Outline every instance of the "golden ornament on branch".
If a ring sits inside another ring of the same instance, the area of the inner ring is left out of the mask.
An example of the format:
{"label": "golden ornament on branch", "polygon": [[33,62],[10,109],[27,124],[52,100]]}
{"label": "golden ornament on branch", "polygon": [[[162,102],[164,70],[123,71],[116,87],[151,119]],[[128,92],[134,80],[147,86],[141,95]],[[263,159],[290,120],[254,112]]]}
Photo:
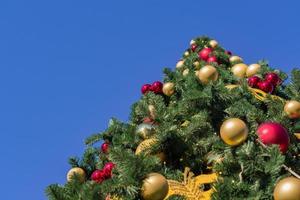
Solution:
{"label": "golden ornament on branch", "polygon": [[175,84],[171,82],[166,82],[168,83],[164,83],[163,88],[163,90],[162,88],[163,92],[166,96],[170,96],[174,94],[175,90]]}
{"label": "golden ornament on branch", "polygon": [[249,77],[256,75],[258,72],[259,74],[260,68],[261,70],[261,65],[257,64],[253,64],[249,65],[246,71],[246,76]]}
{"label": "golden ornament on branch", "polygon": [[240,64],[235,64],[231,69],[231,71],[234,75],[235,76],[239,78],[243,78],[245,77],[248,66],[247,65],[243,63],[238,63]]}
{"label": "golden ornament on branch", "polygon": [[218,42],[215,40],[211,40],[210,39],[209,44],[212,48],[216,48],[218,46]]}
{"label": "golden ornament on branch", "polygon": [[300,118],[300,102],[295,100],[289,100],[291,101],[287,101],[284,107],[284,110],[286,114],[287,114],[289,118],[293,119],[297,119]]}
{"label": "golden ornament on branch", "polygon": [[242,63],[243,61],[243,59],[241,57],[237,56],[231,56],[229,59],[230,63]]}
{"label": "golden ornament on branch", "polygon": [[293,177],[288,177],[279,181],[276,186],[274,192],[274,200],[300,200],[300,179]]}
{"label": "golden ornament on branch", "polygon": [[[158,140],[155,138],[149,138],[151,139],[147,139],[141,142],[138,146],[135,152],[136,155],[138,155],[142,153],[144,153],[146,155],[150,155],[151,152],[150,151],[151,147],[156,144]],[[160,152],[154,155],[155,156],[159,158],[161,162],[165,162],[166,160],[166,154],[164,152]]]}
{"label": "golden ornament on branch", "polygon": [[197,75],[201,83],[206,84],[207,84],[212,81],[216,81],[218,78],[218,72],[216,68],[210,65],[207,65],[203,67],[198,71]]}
{"label": "golden ornament on branch", "polygon": [[181,60],[177,62],[176,67],[178,69],[182,69],[184,66],[184,62],[185,61]]}
{"label": "golden ornament on branch", "polygon": [[74,176],[77,176],[80,182],[84,182],[86,178],[86,174],[84,170],[83,169],[78,167],[73,167],[75,168],[70,169],[67,174],[67,181],[70,182],[73,178],[74,180]]}
{"label": "golden ornament on branch", "polygon": [[136,133],[144,139],[146,139],[152,136],[153,134],[154,136],[155,130],[155,126],[151,124],[145,123],[143,123],[139,125],[138,126],[136,129]]}
{"label": "golden ornament on branch", "polygon": [[201,189],[204,184],[210,184],[216,182],[217,178],[217,173],[200,175],[195,177],[193,173],[192,172],[191,173],[189,168],[185,168],[184,177],[184,181],[180,182],[172,180],[168,180],[169,187],[169,191],[168,194],[165,199],[167,199],[173,195],[177,195],[185,197],[185,199],[190,200],[210,200],[211,196],[214,191],[213,187],[206,191],[204,191]]}
{"label": "golden ornament on branch", "polygon": [[231,146],[235,146],[239,145],[244,142],[247,138],[248,134],[248,128],[245,123],[245,122],[237,118],[230,118],[223,122],[223,123],[220,129],[220,135],[223,141],[227,144]]}
{"label": "golden ornament on branch", "polygon": [[166,196],[168,194],[169,186],[167,181],[165,177],[162,175],[158,173],[149,173],[143,181],[143,183],[141,191],[141,195],[144,200],[163,200]]}

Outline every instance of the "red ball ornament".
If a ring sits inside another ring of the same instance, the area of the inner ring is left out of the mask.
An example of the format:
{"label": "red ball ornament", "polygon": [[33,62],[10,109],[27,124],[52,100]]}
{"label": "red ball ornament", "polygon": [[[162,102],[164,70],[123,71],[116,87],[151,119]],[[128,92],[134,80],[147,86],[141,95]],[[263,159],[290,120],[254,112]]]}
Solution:
{"label": "red ball ornament", "polygon": [[192,44],[191,47],[191,49],[194,53],[196,51],[197,45],[196,44]]}
{"label": "red ball ornament", "polygon": [[259,85],[257,84],[262,80],[257,76],[253,76],[249,78],[248,79],[248,85],[251,87],[255,88]]}
{"label": "red ball ornament", "polygon": [[261,90],[267,93],[272,93],[274,89],[274,88],[273,84],[267,81],[261,81],[257,83],[257,87]]}
{"label": "red ball ornament", "polygon": [[215,56],[210,56],[207,60],[208,63],[212,63],[213,62],[218,63],[217,57]]}
{"label": "red ball ornament", "polygon": [[205,61],[207,61],[207,59],[208,59],[210,54],[212,51],[212,49],[210,48],[203,48],[198,54],[199,58]]}
{"label": "red ball ornament", "polygon": [[272,72],[265,75],[265,81],[272,83],[274,87],[275,87],[281,83],[281,80],[278,74]]}
{"label": "red ball ornament", "polygon": [[142,94],[144,94],[150,91],[151,87],[151,85],[150,84],[146,84],[142,86],[141,90]]}
{"label": "red ball ornament", "polygon": [[101,145],[101,149],[103,153],[107,153],[109,148],[109,143],[105,142]]}
{"label": "red ball ornament", "polygon": [[162,92],[163,84],[159,81],[154,82],[151,86],[151,91],[152,91],[156,94],[161,94]]}
{"label": "red ball ornament", "polygon": [[279,148],[282,153],[284,153],[287,151],[289,144],[289,135],[287,131],[281,124],[273,122],[267,122],[260,125],[257,130],[257,133],[261,141],[266,145],[270,145],[275,144],[279,145]]}
{"label": "red ball ornament", "polygon": [[96,170],[92,173],[91,178],[91,180],[96,181],[94,182],[100,183],[104,181],[105,179],[105,174],[103,170]]}
{"label": "red ball ornament", "polygon": [[115,164],[111,162],[107,163],[106,163],[103,169],[103,171],[106,179],[107,178],[111,178],[112,174],[112,171],[115,166]]}

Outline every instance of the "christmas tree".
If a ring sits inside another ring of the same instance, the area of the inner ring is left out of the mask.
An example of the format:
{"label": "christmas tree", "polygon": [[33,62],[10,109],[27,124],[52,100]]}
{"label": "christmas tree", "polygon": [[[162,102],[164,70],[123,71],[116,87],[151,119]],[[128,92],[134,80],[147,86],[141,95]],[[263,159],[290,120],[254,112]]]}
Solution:
{"label": "christmas tree", "polygon": [[220,46],[217,41],[206,37],[200,37],[191,41],[189,47],[178,62],[175,69],[164,69],[165,76],[163,82],[158,81],[143,85],[141,99],[133,104],[129,121],[124,123],[115,119],[110,120],[107,130],[89,137],[85,141],[87,148],[81,158],[73,157],[69,160],[71,168],[67,175],[67,183],[64,185],[52,184],[45,190],[50,200],[97,200],[106,199],[133,200],[142,199],[146,200],[181,199],[195,200],[208,199],[222,200],[251,199],[300,200],[300,122],[300,69],[294,69],[290,78],[284,73],[273,69],[265,60],[247,66],[241,57],[234,55]]}

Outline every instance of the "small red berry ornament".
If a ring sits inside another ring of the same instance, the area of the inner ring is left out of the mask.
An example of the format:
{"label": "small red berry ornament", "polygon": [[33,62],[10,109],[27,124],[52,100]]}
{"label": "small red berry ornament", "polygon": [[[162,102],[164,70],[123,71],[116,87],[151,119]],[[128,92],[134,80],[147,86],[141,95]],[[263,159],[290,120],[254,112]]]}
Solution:
{"label": "small red berry ornament", "polygon": [[103,153],[107,153],[109,148],[109,143],[108,142],[104,142],[101,146],[101,149]]}
{"label": "small red berry ornament", "polygon": [[161,94],[162,92],[163,84],[159,81],[154,82],[151,86],[151,91],[152,91],[156,94]]}
{"label": "small red berry ornament", "polygon": [[251,87],[255,88],[259,85],[257,84],[262,80],[257,76],[253,76],[249,78],[248,79],[248,85]]}
{"label": "small red berry ornament", "polygon": [[198,54],[199,58],[205,61],[207,61],[207,59],[208,59],[210,54],[212,51],[212,49],[210,48],[203,48]]}
{"label": "small red berry ornament", "polygon": [[275,144],[279,145],[279,148],[282,153],[284,153],[287,151],[289,144],[289,135],[287,131],[281,124],[273,122],[267,122],[260,125],[257,130],[257,133],[261,141],[266,145],[270,145]]}
{"label": "small red berry ornament", "polygon": [[218,63],[217,57],[215,56],[210,56],[207,60],[208,63],[212,63],[213,62]]}
{"label": "small red berry ornament", "polygon": [[265,81],[272,83],[274,87],[275,87],[281,83],[281,80],[279,76],[278,75],[278,74],[271,72],[273,73],[269,73],[265,75]]}
{"label": "small red berry ornament", "polygon": [[111,178],[112,174],[112,171],[115,166],[115,164],[111,162],[107,163],[106,163],[103,169],[103,171],[106,179],[107,178]]}
{"label": "small red berry ornament", "polygon": [[103,170],[96,170],[92,173],[91,178],[91,180],[96,181],[94,182],[100,183],[104,181],[105,179],[105,174]]}
{"label": "small red berry ornament", "polygon": [[144,94],[150,91],[151,87],[151,85],[150,84],[146,84],[142,86],[141,90],[142,94]]}
{"label": "small red berry ornament", "polygon": [[192,44],[191,47],[191,49],[194,53],[196,51],[197,45],[196,44]]}
{"label": "small red berry ornament", "polygon": [[272,93],[274,89],[274,88],[273,84],[267,81],[261,81],[257,83],[257,87],[261,90],[267,93]]}

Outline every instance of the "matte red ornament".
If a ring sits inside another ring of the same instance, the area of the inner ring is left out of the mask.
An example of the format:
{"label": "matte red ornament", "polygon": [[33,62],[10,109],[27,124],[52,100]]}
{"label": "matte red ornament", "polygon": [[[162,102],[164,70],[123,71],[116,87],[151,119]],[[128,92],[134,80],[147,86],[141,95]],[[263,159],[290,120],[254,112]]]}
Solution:
{"label": "matte red ornament", "polygon": [[101,149],[103,153],[107,153],[109,148],[109,143],[105,142],[101,145]]}
{"label": "matte red ornament", "polygon": [[151,85],[150,84],[146,84],[142,86],[141,90],[142,94],[144,94],[150,91],[151,87]]}
{"label": "matte red ornament", "polygon": [[211,63],[212,62],[218,63],[217,57],[215,56],[210,56],[207,60],[207,62]]}
{"label": "matte red ornament", "polygon": [[91,181],[92,180],[99,183],[103,182],[105,179],[105,174],[103,170],[96,170],[92,173],[91,177]]}
{"label": "matte red ornament", "polygon": [[191,49],[194,53],[197,47],[197,45],[196,44],[192,44],[191,47]]}
{"label": "matte red ornament", "polygon": [[261,81],[257,83],[257,87],[261,90],[267,93],[272,93],[274,89],[274,87],[272,83],[267,81]]}
{"label": "matte red ornament", "polygon": [[253,77],[249,77],[248,80],[248,85],[251,87],[255,88],[259,85],[257,84],[262,80],[257,76],[251,76]]}
{"label": "matte red ornament", "polygon": [[289,135],[287,131],[281,124],[273,122],[267,122],[260,125],[257,130],[257,133],[261,141],[266,145],[270,145],[275,144],[279,145],[279,148],[282,153],[285,153],[288,149],[290,138],[289,140]]}
{"label": "matte red ornament", "polygon": [[212,51],[212,49],[210,48],[203,48],[198,54],[199,58],[205,61],[207,61],[207,59],[208,59],[210,54]]}
{"label": "matte red ornament", "polygon": [[273,84],[274,88],[275,87],[281,83],[281,80],[278,74],[272,72],[265,75],[265,81],[267,81]]}
{"label": "matte red ornament", "polygon": [[163,84],[159,81],[157,81],[152,84],[150,90],[151,88],[151,92],[152,91],[156,94],[161,94],[162,92]]}

